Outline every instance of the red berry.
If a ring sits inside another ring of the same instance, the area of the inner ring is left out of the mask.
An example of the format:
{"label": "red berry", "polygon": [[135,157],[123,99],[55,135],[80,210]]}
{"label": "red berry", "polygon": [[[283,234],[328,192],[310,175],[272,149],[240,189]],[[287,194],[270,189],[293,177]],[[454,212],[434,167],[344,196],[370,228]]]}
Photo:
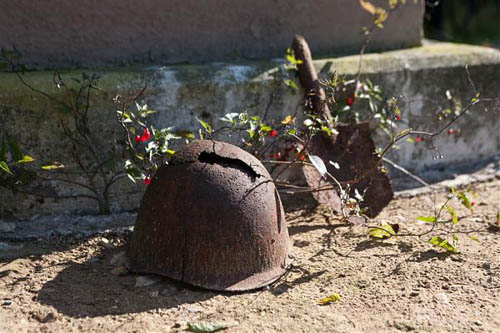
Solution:
{"label": "red berry", "polygon": [[415,138],[415,142],[418,143],[422,141],[420,140],[422,140],[420,136],[418,136]]}
{"label": "red berry", "polygon": [[398,121],[402,120],[401,119],[401,116],[399,115],[397,115],[395,119]]}
{"label": "red berry", "polygon": [[470,204],[472,205],[470,206],[474,206],[475,204],[475,202],[473,200]]}
{"label": "red berry", "polygon": [[281,159],[281,153],[279,152],[278,151],[275,155],[276,159],[279,159],[277,160]]}
{"label": "red berry", "polygon": [[450,135],[453,135],[454,133],[454,131],[451,127],[448,131],[449,136]]}
{"label": "red berry", "polygon": [[143,179],[143,183],[147,185],[149,185],[151,181],[152,180],[148,177],[147,177]]}
{"label": "red berry", "polygon": [[143,132],[141,136],[143,140],[141,141],[145,141],[150,139],[151,135],[148,129],[149,128],[145,128],[144,127]]}
{"label": "red berry", "polygon": [[270,137],[275,137],[278,133],[279,132],[275,129],[274,129],[270,131],[269,134]]}
{"label": "red berry", "polygon": [[305,157],[304,153],[303,152],[299,152],[298,154],[297,152],[297,156],[296,154],[298,160],[300,161],[304,161]]}
{"label": "red berry", "polygon": [[345,100],[346,105],[350,106],[351,107],[354,103],[354,97],[347,97]]}
{"label": "red berry", "polygon": [[143,142],[149,140],[151,136],[150,132],[149,132],[148,128],[144,128],[142,133],[139,137],[138,135],[134,137],[135,142]]}

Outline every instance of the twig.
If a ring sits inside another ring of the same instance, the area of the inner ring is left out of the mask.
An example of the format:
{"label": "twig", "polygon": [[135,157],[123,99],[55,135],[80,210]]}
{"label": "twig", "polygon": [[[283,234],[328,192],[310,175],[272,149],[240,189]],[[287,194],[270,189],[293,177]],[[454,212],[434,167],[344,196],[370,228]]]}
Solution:
{"label": "twig", "polygon": [[402,167],[390,160],[385,157],[382,157],[382,160],[390,165],[394,168],[400,171],[406,175],[412,178],[423,185],[427,187],[430,187],[430,184],[429,184],[419,177],[410,172],[406,169]]}

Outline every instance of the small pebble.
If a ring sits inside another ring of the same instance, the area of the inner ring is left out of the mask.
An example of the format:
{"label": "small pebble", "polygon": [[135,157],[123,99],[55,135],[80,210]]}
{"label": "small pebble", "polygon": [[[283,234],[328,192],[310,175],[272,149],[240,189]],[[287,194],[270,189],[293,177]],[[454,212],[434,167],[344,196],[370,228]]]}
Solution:
{"label": "small pebble", "polygon": [[445,304],[449,304],[450,302],[449,297],[444,293],[438,293],[434,295],[434,299],[439,302]]}
{"label": "small pebble", "polygon": [[7,299],[2,301],[2,306],[10,306],[12,303],[12,301]]}
{"label": "small pebble", "polygon": [[192,305],[188,307],[187,306],[187,311],[193,313],[203,312],[203,308],[201,306],[197,305]]}
{"label": "small pebble", "polygon": [[109,248],[113,247],[113,244],[108,239],[103,237],[100,242],[100,245],[105,246],[103,247]]}
{"label": "small pebble", "polygon": [[478,320],[473,321],[474,324],[478,326],[482,326],[483,325],[482,321]]}
{"label": "small pebble", "polygon": [[419,295],[419,292],[415,291],[413,291],[410,293],[410,297],[415,297]]}

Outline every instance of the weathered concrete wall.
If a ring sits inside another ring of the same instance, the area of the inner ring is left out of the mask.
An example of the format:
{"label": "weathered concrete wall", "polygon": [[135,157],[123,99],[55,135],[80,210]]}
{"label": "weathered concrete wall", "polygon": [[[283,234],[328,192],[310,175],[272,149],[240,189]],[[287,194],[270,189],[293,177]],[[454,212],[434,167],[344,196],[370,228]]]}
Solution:
{"label": "weathered concrete wall", "polygon": [[[70,67],[77,68],[107,64],[199,62],[208,61],[225,61],[237,59],[263,59],[282,56],[295,34],[299,33],[304,35],[317,55],[353,54],[358,53],[364,39],[362,28],[370,25],[371,16],[363,10],[358,0],[317,0],[313,1],[293,0],[214,0],[210,1],[188,0],[92,0],[82,1],[48,0],[40,1],[26,0],[0,1],[0,48],[11,48],[14,44],[24,55],[23,60],[39,68]],[[384,28],[374,34],[370,44],[372,50],[396,49],[420,45],[424,4],[424,0],[408,0],[406,4],[391,15]],[[372,3],[387,6],[387,0],[376,0]]]}
{"label": "weathered concrete wall", "polygon": [[[295,111],[301,96],[292,94],[286,86],[279,87],[272,75],[278,68],[276,62],[247,62],[236,64],[216,64],[168,66],[144,97],[150,108],[160,111],[154,115],[156,127],[169,126],[196,131],[199,127],[194,115],[210,122],[216,127],[220,125],[219,117],[227,113],[247,111],[263,116],[273,90],[277,89],[266,119],[279,120]],[[439,125],[433,115],[437,103],[446,103],[445,91],[449,90],[466,105],[473,94],[464,67],[467,63],[477,89],[483,98],[500,97],[500,51],[481,47],[442,43],[406,50],[364,56],[362,74],[381,86],[385,96],[402,96],[411,103],[403,106],[401,128],[408,126],[420,130],[433,130]],[[0,74],[0,127],[9,131],[34,157],[66,161],[68,145],[57,126],[57,120],[69,118],[49,102],[23,87],[13,74]],[[412,171],[419,172],[439,165],[469,162],[500,154],[500,121],[498,101],[484,110],[485,105],[477,106],[454,126],[455,134],[441,136],[435,141],[445,158],[441,160],[433,160],[430,152],[423,143],[418,144],[402,143],[402,149],[393,153],[391,159]],[[102,92],[94,98],[95,105],[92,111],[96,133],[95,140],[101,143],[104,150],[117,132],[111,100],[116,93],[138,87],[157,67],[117,69],[103,70],[101,84]],[[35,214],[51,214],[75,211],[92,212],[95,203],[84,200],[39,200],[18,194],[14,196],[7,192],[0,192],[0,216],[27,216]],[[131,185],[124,180],[112,195],[113,209],[117,211],[137,208],[144,186]],[[335,71],[351,76],[357,72],[359,56],[350,56],[341,58],[317,60],[315,64],[322,76],[327,77]],[[25,74],[28,81],[52,94],[61,94],[52,86],[52,72],[34,72]],[[63,73],[65,77],[78,76],[82,71]]]}

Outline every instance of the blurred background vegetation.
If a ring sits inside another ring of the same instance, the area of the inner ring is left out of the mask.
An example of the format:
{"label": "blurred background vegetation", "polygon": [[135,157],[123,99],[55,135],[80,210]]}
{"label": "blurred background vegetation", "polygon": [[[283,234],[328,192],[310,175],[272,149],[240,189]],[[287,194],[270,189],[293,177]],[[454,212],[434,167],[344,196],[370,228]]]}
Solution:
{"label": "blurred background vegetation", "polygon": [[500,48],[500,0],[448,0],[432,1],[426,0],[426,16],[424,22],[424,26],[425,38],[436,40],[469,43]]}

